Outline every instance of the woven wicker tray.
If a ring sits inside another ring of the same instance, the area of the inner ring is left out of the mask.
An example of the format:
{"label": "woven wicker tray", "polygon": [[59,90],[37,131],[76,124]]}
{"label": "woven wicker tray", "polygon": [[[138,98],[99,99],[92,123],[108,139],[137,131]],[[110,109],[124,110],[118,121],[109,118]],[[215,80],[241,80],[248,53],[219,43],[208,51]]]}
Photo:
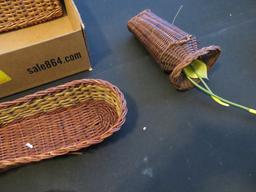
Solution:
{"label": "woven wicker tray", "polygon": [[13,30],[22,28],[48,21],[58,17],[62,16],[63,14],[62,6],[60,0],[0,0],[0,33],[7,32]]}
{"label": "woven wicker tray", "polygon": [[123,95],[118,88],[105,81],[99,80],[78,80],[24,97],[17,100],[0,104],[0,170],[5,170],[14,166],[27,163],[34,162],[64,154],[81,149],[100,142],[114,133],[119,130],[121,126],[124,122],[127,111],[126,102]]}

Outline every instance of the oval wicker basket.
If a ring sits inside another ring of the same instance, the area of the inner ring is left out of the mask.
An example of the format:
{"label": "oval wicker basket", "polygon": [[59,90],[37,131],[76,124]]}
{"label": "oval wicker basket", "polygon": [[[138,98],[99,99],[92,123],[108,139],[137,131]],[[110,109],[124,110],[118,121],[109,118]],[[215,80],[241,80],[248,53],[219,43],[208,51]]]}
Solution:
{"label": "oval wicker basket", "polygon": [[107,82],[102,80],[90,80],[78,80],[59,86],[35,93],[13,101],[0,104],[0,170],[4,170],[18,165],[42,160],[76,151],[102,141],[120,129],[121,125],[125,122],[125,118],[127,111],[126,102],[122,93],[118,88]]}
{"label": "oval wicker basket", "polygon": [[0,0],[0,33],[22,28],[48,21],[58,17],[62,16],[63,14],[62,6],[60,0],[4,0]]}

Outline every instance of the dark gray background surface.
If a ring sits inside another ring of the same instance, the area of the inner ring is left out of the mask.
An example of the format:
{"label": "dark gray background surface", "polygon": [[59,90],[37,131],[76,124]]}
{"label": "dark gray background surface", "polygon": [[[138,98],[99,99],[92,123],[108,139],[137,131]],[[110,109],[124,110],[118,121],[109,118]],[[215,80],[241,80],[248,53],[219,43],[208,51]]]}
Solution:
{"label": "dark gray background surface", "polygon": [[[210,80],[209,85],[221,95],[247,105],[256,106],[256,0],[159,0],[155,1],[151,0],[76,0],[77,5],[86,24],[86,28],[90,50],[91,59],[94,69],[91,73],[81,73],[7,98],[1,101],[14,99],[30,93],[67,82],[74,79],[89,78],[101,78],[109,81],[120,87],[127,99],[129,110],[126,123],[120,131],[102,143],[82,151],[84,155],[60,157],[25,166],[0,174],[0,192],[139,192],[256,192],[256,117],[239,110],[224,108],[213,102],[206,96],[196,89],[185,92],[177,92],[169,83],[168,76],[162,72],[154,61],[146,51],[128,31],[126,26],[128,19],[144,9],[149,8],[162,17],[171,21],[182,4],[183,8],[177,18],[175,24],[187,31],[197,36],[202,46],[216,44],[222,47],[223,53],[216,66],[210,74]],[[143,126],[148,128],[143,132]]]}

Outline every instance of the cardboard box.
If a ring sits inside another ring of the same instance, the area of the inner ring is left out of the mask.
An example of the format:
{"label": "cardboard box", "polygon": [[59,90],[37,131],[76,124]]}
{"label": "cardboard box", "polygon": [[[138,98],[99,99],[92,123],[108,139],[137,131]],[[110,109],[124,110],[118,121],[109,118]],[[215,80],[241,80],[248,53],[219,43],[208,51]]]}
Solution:
{"label": "cardboard box", "polygon": [[45,23],[22,29],[6,33],[0,34],[0,40],[1,44],[0,49],[0,97],[6,96],[34,87],[59,79],[72,74],[91,69],[89,59],[84,31],[84,26],[80,16],[74,3],[72,0],[64,0],[64,7],[65,11],[64,16],[54,20]]}

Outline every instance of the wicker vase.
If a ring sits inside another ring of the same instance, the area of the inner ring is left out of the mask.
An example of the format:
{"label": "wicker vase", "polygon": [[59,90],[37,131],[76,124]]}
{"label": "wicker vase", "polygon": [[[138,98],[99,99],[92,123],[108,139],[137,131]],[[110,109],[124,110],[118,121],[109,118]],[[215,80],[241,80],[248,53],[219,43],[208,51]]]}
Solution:
{"label": "wicker vase", "polygon": [[14,101],[2,103],[0,105],[0,170],[4,170],[18,165],[42,160],[61,155],[84,148],[102,141],[120,129],[125,120],[126,112],[127,114],[126,102],[122,93],[117,87],[103,80],[91,80],[81,80],[75,81],[21,98]]}
{"label": "wicker vase", "polygon": [[62,5],[60,0],[0,0],[0,33],[7,32],[13,30],[22,28],[48,21],[61,16],[63,15]]}
{"label": "wicker vase", "polygon": [[221,51],[219,46],[211,46],[198,49],[197,41],[196,38],[164,20],[159,17],[153,13],[149,10],[145,10],[134,17],[128,22],[128,29],[134,34],[150,53],[154,58],[163,70],[169,73],[170,81],[177,89],[181,90],[185,90],[193,87],[192,83],[186,78],[182,72],[183,68],[190,64],[193,60],[200,59],[204,61],[207,65],[209,70],[213,66],[219,56]]}

